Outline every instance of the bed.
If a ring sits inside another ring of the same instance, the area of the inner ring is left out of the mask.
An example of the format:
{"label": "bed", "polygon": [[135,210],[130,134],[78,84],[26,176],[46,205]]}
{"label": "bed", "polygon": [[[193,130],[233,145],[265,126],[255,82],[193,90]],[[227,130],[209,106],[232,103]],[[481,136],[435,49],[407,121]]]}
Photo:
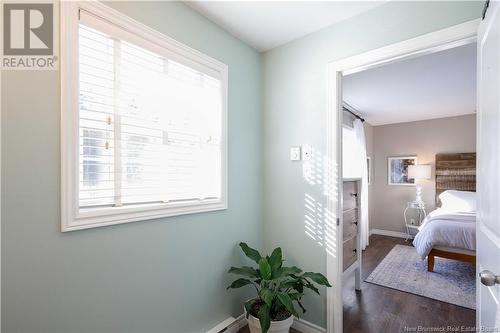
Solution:
{"label": "bed", "polygon": [[[475,251],[476,247],[475,222],[476,218],[475,209],[476,167],[476,153],[460,153],[458,154],[437,154],[435,162],[436,168],[436,177],[435,181],[436,191],[436,210],[432,211],[424,220],[413,242],[418,253],[423,259],[427,256],[427,268],[429,272],[433,271],[435,257],[439,257],[475,263]],[[450,199],[456,204],[450,205]],[[474,200],[474,206],[468,205]],[[456,198],[464,200],[453,201]],[[442,200],[446,200],[444,207]]]}

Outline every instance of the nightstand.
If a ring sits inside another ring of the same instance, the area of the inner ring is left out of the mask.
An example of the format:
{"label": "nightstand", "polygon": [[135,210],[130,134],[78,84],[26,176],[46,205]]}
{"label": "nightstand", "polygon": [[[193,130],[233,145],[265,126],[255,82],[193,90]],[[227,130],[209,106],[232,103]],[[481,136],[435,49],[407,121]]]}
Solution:
{"label": "nightstand", "polygon": [[405,224],[407,235],[406,240],[411,238],[418,233],[418,229],[426,216],[425,206],[423,202],[411,201],[413,202],[408,202],[406,207],[404,211],[404,216]]}

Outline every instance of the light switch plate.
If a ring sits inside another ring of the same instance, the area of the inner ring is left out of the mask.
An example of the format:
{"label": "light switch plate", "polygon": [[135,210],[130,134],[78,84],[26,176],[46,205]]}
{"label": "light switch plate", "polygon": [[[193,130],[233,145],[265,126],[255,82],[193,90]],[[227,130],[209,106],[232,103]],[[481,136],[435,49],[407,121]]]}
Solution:
{"label": "light switch plate", "polygon": [[301,158],[301,150],[299,146],[295,146],[290,148],[290,160],[293,161],[299,161]]}
{"label": "light switch plate", "polygon": [[308,161],[312,159],[312,147],[308,145],[305,145],[301,147],[301,159],[305,161]]}

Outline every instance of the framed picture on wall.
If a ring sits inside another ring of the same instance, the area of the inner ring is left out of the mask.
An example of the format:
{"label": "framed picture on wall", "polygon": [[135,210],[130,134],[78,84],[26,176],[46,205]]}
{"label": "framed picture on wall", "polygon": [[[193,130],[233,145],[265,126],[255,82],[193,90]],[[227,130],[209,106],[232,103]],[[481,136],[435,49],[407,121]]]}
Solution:
{"label": "framed picture on wall", "polygon": [[402,157],[388,157],[388,185],[398,185],[411,186],[415,185],[414,179],[408,179],[408,166],[417,164],[417,156],[404,156]]}

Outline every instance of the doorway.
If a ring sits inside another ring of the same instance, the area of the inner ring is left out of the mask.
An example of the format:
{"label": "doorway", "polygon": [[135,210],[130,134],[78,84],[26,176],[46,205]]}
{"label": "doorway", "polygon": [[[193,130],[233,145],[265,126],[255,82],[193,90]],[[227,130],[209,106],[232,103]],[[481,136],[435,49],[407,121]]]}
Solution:
{"label": "doorway", "polygon": [[342,137],[343,111],[342,84],[343,76],[359,72],[403,60],[434,53],[475,42],[479,20],[474,20],[449,28],[418,37],[329,64],[328,69],[328,127],[328,153],[332,160],[338,161],[335,174],[334,187],[336,193],[332,193],[331,198],[328,203],[330,211],[337,212],[336,229],[333,236],[337,235],[335,253],[327,256],[327,274],[329,279],[334,282],[334,287],[327,293],[327,332],[343,332],[343,307],[341,302],[335,301],[342,299],[343,253],[342,242],[340,238],[343,234],[343,207],[343,198],[344,194],[342,173]]}

